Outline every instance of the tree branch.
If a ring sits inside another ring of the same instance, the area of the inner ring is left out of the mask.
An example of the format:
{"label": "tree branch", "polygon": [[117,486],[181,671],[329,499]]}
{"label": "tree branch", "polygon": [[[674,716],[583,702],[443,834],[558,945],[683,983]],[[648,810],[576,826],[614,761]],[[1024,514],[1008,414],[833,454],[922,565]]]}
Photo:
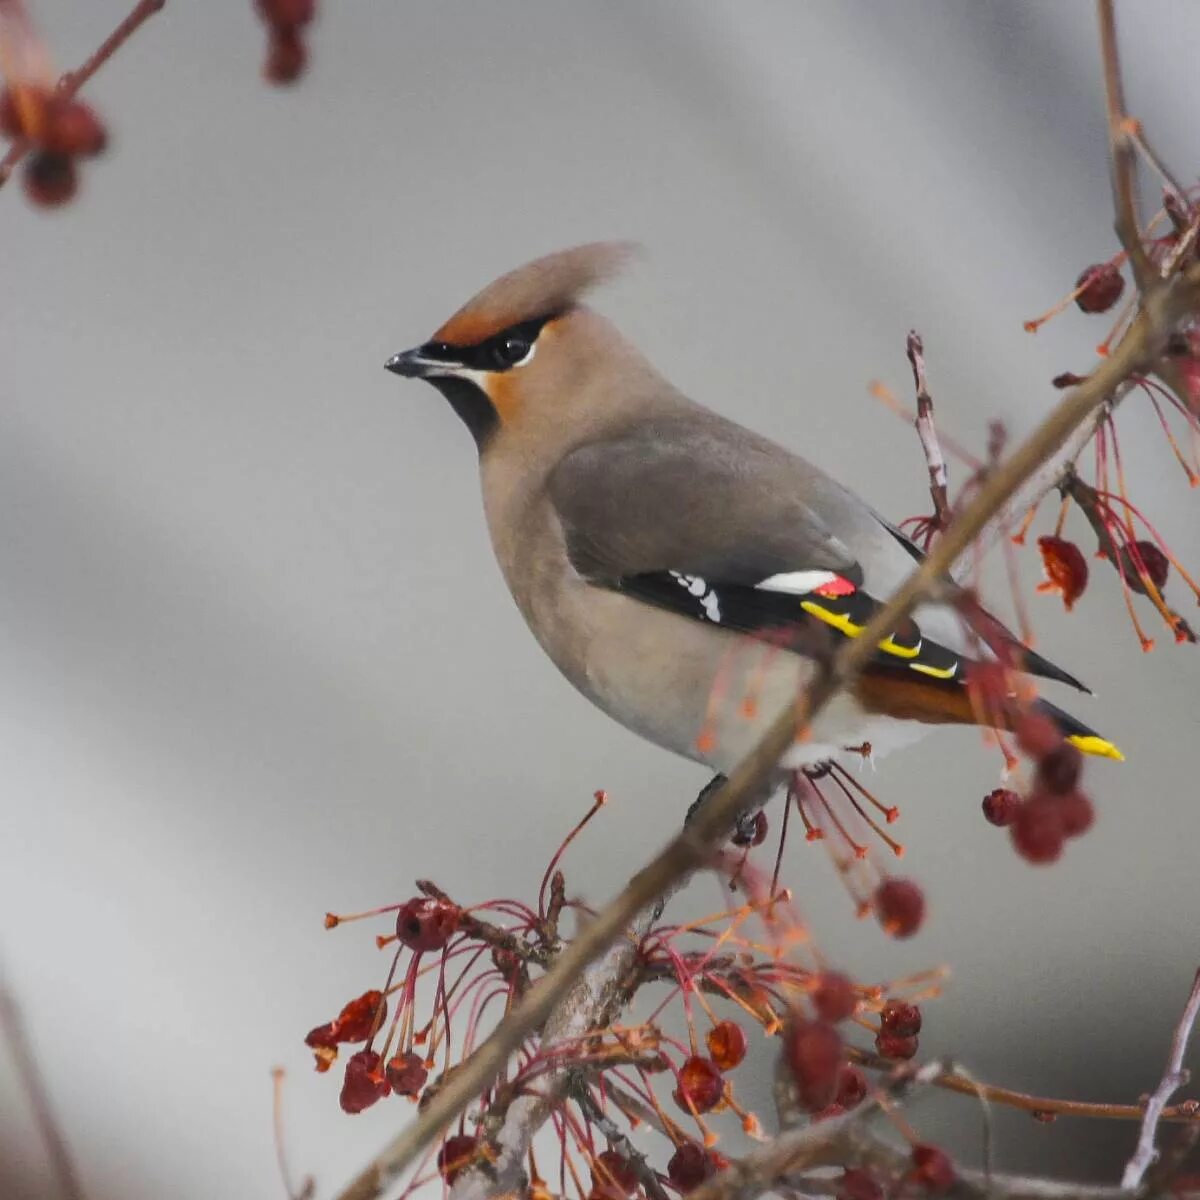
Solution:
{"label": "tree branch", "polygon": [[949,525],[952,515],[948,495],[948,470],[934,423],[932,398],[928,390],[922,337],[914,330],[909,333],[907,340],[907,354],[913,372],[917,406],[916,428],[925,457],[929,475],[931,500],[934,507],[934,518],[938,531],[943,530]]}

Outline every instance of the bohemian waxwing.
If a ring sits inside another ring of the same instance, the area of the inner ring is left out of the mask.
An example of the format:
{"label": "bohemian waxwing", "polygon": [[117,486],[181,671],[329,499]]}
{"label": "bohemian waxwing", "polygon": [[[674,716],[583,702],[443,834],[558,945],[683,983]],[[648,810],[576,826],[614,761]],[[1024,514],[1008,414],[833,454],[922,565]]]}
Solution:
{"label": "bohemian waxwing", "polygon": [[[854,635],[923,555],[895,526],[813,464],[683,396],[602,317],[579,302],[584,291],[614,274],[631,253],[628,245],[599,243],[554,253],[502,276],[469,301],[424,344],[388,360],[388,371],[429,380],[469,428],[478,448],[484,508],[493,546],[509,590],[539,643],[571,683],[617,721],[662,747],[727,773],[817,670],[816,659],[841,638]],[[931,724],[975,724],[977,719],[962,676],[975,647],[954,608],[927,604],[881,645],[871,668],[821,712],[807,740],[797,743],[781,767],[807,766],[868,745],[875,756],[916,739]],[[1120,758],[1116,748],[1063,711],[1041,701],[1039,706],[1082,751]],[[1024,652],[1026,671],[1086,690],[1075,679],[1033,652]]]}

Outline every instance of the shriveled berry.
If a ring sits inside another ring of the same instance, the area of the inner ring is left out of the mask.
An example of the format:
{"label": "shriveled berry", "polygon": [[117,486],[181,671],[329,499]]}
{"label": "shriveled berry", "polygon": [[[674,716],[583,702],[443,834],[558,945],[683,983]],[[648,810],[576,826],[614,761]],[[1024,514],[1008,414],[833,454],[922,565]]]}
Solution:
{"label": "shriveled berry", "polygon": [[869,1170],[861,1168],[846,1168],[837,1183],[836,1194],[837,1200],[883,1200],[883,1188]]}
{"label": "shriveled berry", "polygon": [[412,1098],[416,1098],[424,1087],[428,1077],[428,1070],[422,1058],[413,1052],[395,1055],[386,1065],[385,1076],[393,1092],[398,1095]]}
{"label": "shriveled berry", "polygon": [[918,1005],[913,1003],[896,999],[889,999],[885,1003],[880,1015],[881,1029],[888,1033],[906,1037],[916,1036],[922,1030],[922,1014]]}
{"label": "shriveled berry", "polygon": [[311,23],[315,15],[315,0],[256,0],[256,6],[263,20],[268,24],[278,29],[296,29]]}
{"label": "shriveled berry", "polygon": [[712,1060],[698,1055],[693,1055],[686,1059],[679,1069],[677,1087],[673,1095],[677,1104],[687,1112],[703,1113],[712,1109],[721,1101],[724,1089],[724,1079],[720,1070]]}
{"label": "shriveled berry", "polygon": [[983,814],[990,823],[999,827],[1010,825],[1015,818],[1021,804],[1021,797],[1011,789],[999,788],[994,790],[985,797],[982,803]]}
{"label": "shriveled berry", "polygon": [[1079,837],[1090,829],[1095,819],[1095,811],[1091,801],[1084,793],[1073,791],[1059,798],[1059,809],[1065,836],[1069,838]]}
{"label": "shriveled berry", "polygon": [[888,1033],[881,1031],[875,1036],[875,1046],[878,1053],[883,1057],[895,1060],[908,1060],[916,1055],[919,1045],[919,1039],[914,1036],[906,1036]]}
{"label": "shriveled berry", "polygon": [[925,911],[925,901],[923,892],[913,881],[901,878],[888,878],[880,885],[874,896],[874,907],[881,925],[890,936],[901,939],[910,937],[917,932],[923,922]]}
{"label": "shriveled berry", "polygon": [[940,1194],[949,1190],[956,1182],[956,1174],[952,1161],[946,1153],[937,1147],[926,1144],[918,1144],[912,1148],[913,1177],[917,1183],[933,1194]]}
{"label": "shriveled berry", "polygon": [[263,76],[268,82],[278,85],[286,85],[296,82],[302,75],[307,65],[308,57],[307,47],[302,34],[295,28],[274,28],[269,37],[266,57],[263,66]]}
{"label": "shriveled berry", "polygon": [[857,1009],[858,999],[852,982],[846,975],[836,972],[823,972],[818,979],[817,985],[812,994],[812,1003],[819,1017],[828,1022],[836,1023],[852,1016]]}
{"label": "shriveled berry", "polygon": [[380,991],[372,989],[346,1004],[333,1023],[333,1029],[339,1042],[353,1042],[362,1041],[369,1037],[375,1027],[386,1019],[387,1007]]}
{"label": "shriveled berry", "polygon": [[707,1032],[706,1042],[713,1062],[723,1071],[732,1070],[742,1062],[747,1052],[747,1038],[741,1027],[731,1020],[725,1020],[720,1022]]}
{"label": "shriveled berry", "polygon": [[1081,752],[1069,742],[1063,741],[1059,746],[1041,758],[1037,770],[1037,784],[1040,789],[1055,795],[1064,795],[1074,790],[1081,774],[1083,761]]}
{"label": "shriveled berry", "polygon": [[1072,542],[1057,536],[1045,535],[1037,539],[1047,580],[1037,585],[1038,592],[1057,592],[1061,595],[1065,609],[1069,612],[1086,588],[1089,576],[1088,565],[1081,550]]}
{"label": "shriveled berry", "polygon": [[1140,540],[1133,543],[1133,547],[1125,546],[1120,552],[1120,563],[1125,582],[1132,590],[1144,595],[1147,591],[1142,575],[1145,574],[1155,589],[1161,593],[1166,584],[1169,574],[1170,563],[1165,553],[1153,542]]}
{"label": "shriveled berry", "polygon": [[836,1029],[827,1022],[807,1020],[796,1015],[785,1030],[783,1053],[795,1081],[799,1101],[802,1107],[813,1112],[824,1108],[834,1101],[844,1060],[844,1045]]}
{"label": "shriveled berry", "polygon": [[1019,748],[1026,755],[1035,760],[1040,760],[1059,746],[1063,740],[1061,732],[1048,717],[1041,713],[1030,711],[1021,714],[1015,722],[1013,731]]}
{"label": "shriveled berry", "polygon": [[731,837],[731,841],[736,845],[744,847],[758,846],[764,842],[768,833],[768,820],[764,811],[760,810],[744,821],[739,821]]}
{"label": "shriveled berry", "polygon": [[51,208],[63,205],[74,197],[78,189],[78,172],[72,159],[63,155],[44,151],[36,151],[30,155],[26,161],[22,175],[23,186],[28,199],[37,206]]}
{"label": "shriveled berry", "polygon": [[1078,385],[1084,382],[1085,378],[1074,373],[1070,372],[1064,372],[1055,376],[1051,381],[1051,385],[1056,389],[1061,390]]}
{"label": "shriveled berry", "polygon": [[57,98],[47,107],[45,123],[41,138],[41,145],[47,151],[70,157],[99,155],[107,147],[107,132],[101,120],[90,106],[76,98]]}
{"label": "shriveled berry", "polygon": [[460,911],[453,903],[429,897],[417,897],[404,904],[398,911],[396,929],[399,940],[412,949],[418,951],[434,951],[442,949],[457,930],[460,918]]}
{"label": "shriveled berry", "polygon": [[1075,283],[1080,292],[1076,298],[1076,305],[1085,313],[1095,314],[1107,311],[1119,300],[1124,288],[1124,279],[1117,267],[1110,263],[1092,264],[1082,272]]}
{"label": "shriveled berry", "polygon": [[1010,830],[1010,837],[1018,853],[1029,862],[1040,865],[1054,862],[1061,856],[1066,835],[1061,807],[1051,796],[1035,795],[1023,804]]}
{"label": "shriveled berry", "polygon": [[670,1182],[682,1193],[687,1193],[697,1188],[718,1171],[718,1162],[713,1154],[695,1142],[684,1142],[678,1146],[668,1163],[667,1172]]}
{"label": "shriveled berry", "polygon": [[460,1134],[446,1139],[437,1153],[437,1166],[439,1173],[447,1184],[452,1184],[460,1173],[473,1162],[476,1152],[476,1139],[470,1135]]}
{"label": "shriveled berry", "polygon": [[365,1049],[355,1053],[348,1059],[343,1083],[339,1099],[342,1109],[349,1114],[356,1114],[363,1111],[391,1092],[391,1088],[380,1068],[380,1057],[377,1052]]}
{"label": "shriveled berry", "polygon": [[333,1023],[327,1023],[311,1030],[304,1039],[306,1045],[314,1049],[320,1048],[331,1049],[336,1049],[338,1042],[335,1028]]}
{"label": "shriveled berry", "polygon": [[843,1109],[850,1109],[860,1104],[867,1094],[867,1080],[861,1069],[851,1064],[843,1064],[840,1073],[834,1102]]}
{"label": "shriveled berry", "polygon": [[626,1197],[631,1196],[638,1187],[639,1177],[633,1164],[624,1156],[610,1148],[597,1156],[592,1168],[593,1190],[607,1197],[619,1196]]}

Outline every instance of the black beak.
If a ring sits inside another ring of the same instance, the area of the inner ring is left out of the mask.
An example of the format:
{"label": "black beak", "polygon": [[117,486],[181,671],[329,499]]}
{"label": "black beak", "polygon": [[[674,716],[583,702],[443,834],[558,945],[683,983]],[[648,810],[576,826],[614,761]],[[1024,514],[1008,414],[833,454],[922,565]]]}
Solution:
{"label": "black beak", "polygon": [[432,375],[444,375],[454,368],[463,365],[450,347],[441,343],[431,342],[424,345],[392,356],[385,364],[385,369],[406,378],[426,378]]}

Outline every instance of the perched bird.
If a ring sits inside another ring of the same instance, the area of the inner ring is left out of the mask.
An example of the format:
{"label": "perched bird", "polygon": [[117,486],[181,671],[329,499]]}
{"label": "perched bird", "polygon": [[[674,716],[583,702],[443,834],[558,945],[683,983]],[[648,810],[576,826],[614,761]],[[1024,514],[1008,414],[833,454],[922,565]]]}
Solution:
{"label": "perched bird", "polygon": [[[548,255],[499,278],[463,306],[423,345],[390,358],[385,367],[400,376],[425,379],[441,392],[472,433],[478,449],[484,507],[493,547],[511,593],[538,642],[570,682],[610,716],[654,743],[726,774],[813,675],[833,642],[857,635],[877,606],[912,570],[923,554],[900,531],[814,464],[689,399],[670,384],[608,321],[580,302],[585,292],[620,269],[631,248],[599,242]],[[952,606],[927,604],[880,645],[869,668],[819,714],[807,739],[794,745],[781,768],[811,767],[851,749],[878,754],[913,740],[932,725],[978,723],[964,680],[966,664],[979,650]],[[1116,748],[1064,712],[1040,700],[1037,705],[1081,751],[1119,758]],[[1042,657],[1021,648],[1024,670],[1087,690]]]}

